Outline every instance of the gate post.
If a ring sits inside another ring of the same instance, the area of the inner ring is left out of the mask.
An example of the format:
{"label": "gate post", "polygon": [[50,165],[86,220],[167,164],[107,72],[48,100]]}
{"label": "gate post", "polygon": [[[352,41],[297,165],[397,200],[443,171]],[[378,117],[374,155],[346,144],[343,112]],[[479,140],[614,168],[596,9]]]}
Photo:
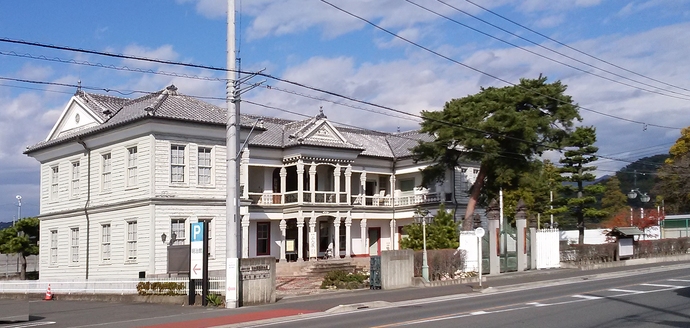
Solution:
{"label": "gate post", "polygon": [[489,274],[496,275],[500,274],[500,246],[499,239],[500,235],[499,216],[499,211],[497,201],[493,198],[492,200],[487,208],[486,213],[488,221],[489,247]]}
{"label": "gate post", "polygon": [[533,216],[531,216],[529,225],[530,241],[530,268],[533,270],[537,269],[537,259],[538,255],[537,240],[537,223]]}
{"label": "gate post", "polygon": [[526,207],[524,202],[521,198],[517,204],[516,219],[516,223],[517,247],[516,251],[517,255],[517,272],[525,271],[527,266],[527,247],[526,240],[527,235],[526,212]]}

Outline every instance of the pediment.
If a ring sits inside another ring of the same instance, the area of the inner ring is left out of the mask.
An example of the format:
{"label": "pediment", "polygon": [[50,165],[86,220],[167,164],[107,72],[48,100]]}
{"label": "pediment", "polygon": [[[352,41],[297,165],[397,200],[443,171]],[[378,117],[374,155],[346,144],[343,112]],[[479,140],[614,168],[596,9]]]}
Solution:
{"label": "pediment", "polygon": [[317,143],[348,143],[343,136],[331,123],[324,119],[316,122],[310,127],[306,130],[301,140],[308,140]]}
{"label": "pediment", "polygon": [[72,97],[62,113],[46,139],[48,141],[60,137],[64,135],[73,133],[95,126],[101,125],[104,121],[96,115],[76,97]]}

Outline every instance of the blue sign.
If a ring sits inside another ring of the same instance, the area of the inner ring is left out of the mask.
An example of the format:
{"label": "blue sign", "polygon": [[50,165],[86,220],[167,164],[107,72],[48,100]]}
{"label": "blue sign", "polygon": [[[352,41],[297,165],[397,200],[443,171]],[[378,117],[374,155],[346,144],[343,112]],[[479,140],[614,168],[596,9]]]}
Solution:
{"label": "blue sign", "polygon": [[191,223],[191,242],[203,242],[204,237],[203,228],[203,222],[199,222],[197,223]]}

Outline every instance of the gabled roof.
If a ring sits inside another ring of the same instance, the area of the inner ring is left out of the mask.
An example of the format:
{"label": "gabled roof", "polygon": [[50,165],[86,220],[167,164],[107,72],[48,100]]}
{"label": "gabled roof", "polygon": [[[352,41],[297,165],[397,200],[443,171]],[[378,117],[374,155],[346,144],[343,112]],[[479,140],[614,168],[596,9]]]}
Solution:
{"label": "gabled roof", "polygon": [[643,231],[636,227],[614,227],[610,232],[605,235],[610,236],[624,236],[622,237],[629,236],[640,235],[644,235]]}
{"label": "gabled roof", "polygon": [[[433,140],[431,136],[414,131],[392,134],[356,128],[337,126],[330,122],[321,110],[319,114],[309,119],[297,121],[252,115],[240,115],[240,125],[247,128],[257,125],[248,145],[265,147],[284,148],[308,145],[309,146],[333,148],[359,151],[360,155],[385,158],[402,158],[412,156],[411,149],[421,140],[428,141]],[[176,86],[172,85],[162,90],[133,99],[87,93],[80,90],[72,98],[70,103],[77,103],[95,116],[97,124],[80,129],[66,131],[51,131],[49,139],[27,148],[26,154],[71,140],[78,136],[89,136],[145,119],[166,119],[224,126],[227,122],[226,109],[189,96],[178,94]],[[61,122],[57,122],[54,130],[59,129]],[[62,116],[68,111],[67,107]]]}

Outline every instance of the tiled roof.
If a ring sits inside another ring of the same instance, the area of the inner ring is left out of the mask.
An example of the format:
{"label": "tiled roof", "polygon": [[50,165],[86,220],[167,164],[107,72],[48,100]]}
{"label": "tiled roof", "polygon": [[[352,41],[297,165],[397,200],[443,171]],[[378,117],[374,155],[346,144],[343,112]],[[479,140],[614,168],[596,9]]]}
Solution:
{"label": "tiled roof", "polygon": [[[28,148],[25,153],[28,153],[67,141],[77,136],[91,135],[145,118],[161,118],[217,125],[223,125],[227,123],[226,109],[189,96],[178,94],[176,86],[170,86],[163,90],[137,98],[131,99],[87,93],[79,91],[75,96],[105,121],[103,124],[58,137],[52,140],[41,142]],[[425,135],[415,131],[393,134],[355,128],[335,127],[345,140],[343,141],[314,138],[309,138],[305,135],[327,119],[322,113],[313,118],[297,121],[251,115],[240,115],[240,126],[250,128],[260,119],[248,145],[268,147],[283,148],[304,145],[344,149],[361,150],[361,155],[386,158],[398,158],[411,156],[410,148],[414,147],[420,139],[431,140],[431,136]]]}

